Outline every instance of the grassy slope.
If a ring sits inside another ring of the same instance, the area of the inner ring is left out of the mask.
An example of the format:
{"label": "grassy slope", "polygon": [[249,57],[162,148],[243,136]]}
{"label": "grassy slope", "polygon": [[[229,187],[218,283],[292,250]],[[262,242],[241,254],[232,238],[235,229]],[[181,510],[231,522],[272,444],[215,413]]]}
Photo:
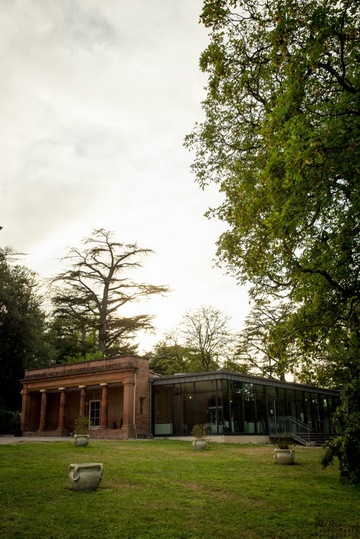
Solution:
{"label": "grassy slope", "polygon": [[[71,442],[24,443],[0,446],[0,538],[13,539],[130,538],[138,539],[167,538],[224,538],[270,539],[290,537],[294,539],[316,537],[315,519],[330,520],[338,525],[360,526],[360,490],[347,485],[339,485],[336,466],[323,472],[319,464],[321,449],[300,447],[296,452],[297,465],[281,466],[273,463],[271,446],[211,444],[205,452],[195,452],[189,442],[161,441],[92,442],[85,448],[75,448]],[[78,462],[102,462],[104,466],[104,478],[97,492],[75,492],[69,489],[67,481],[67,465]]]}

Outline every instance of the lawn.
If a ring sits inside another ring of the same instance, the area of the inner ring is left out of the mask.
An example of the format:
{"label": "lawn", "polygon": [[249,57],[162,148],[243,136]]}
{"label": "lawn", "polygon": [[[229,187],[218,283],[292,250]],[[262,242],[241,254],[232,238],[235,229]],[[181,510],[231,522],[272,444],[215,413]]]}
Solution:
{"label": "lawn", "polygon": [[[65,442],[21,443],[0,446],[0,539],[79,539],[83,538],[170,539],[218,539],[243,538],[250,539],[303,538],[360,538],[360,489],[339,483],[336,465],[324,471],[320,466],[321,449],[299,447],[296,451],[297,465],[283,466],[275,464],[272,459],[273,447],[264,445],[210,444],[205,452],[195,452],[189,442],[162,440],[126,441],[91,441],[87,447],[74,447],[70,440]],[[70,490],[67,479],[68,464],[101,461],[104,465],[104,478],[96,492],[78,492]]]}

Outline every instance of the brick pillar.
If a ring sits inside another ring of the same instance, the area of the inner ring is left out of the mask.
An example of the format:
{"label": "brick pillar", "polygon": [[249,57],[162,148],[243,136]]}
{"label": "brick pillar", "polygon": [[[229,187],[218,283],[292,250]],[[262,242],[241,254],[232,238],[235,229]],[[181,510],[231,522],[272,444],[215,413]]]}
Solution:
{"label": "brick pillar", "polygon": [[86,415],[86,386],[79,386],[80,390],[81,390],[80,395],[80,400],[79,417],[85,417]]}
{"label": "brick pillar", "polygon": [[41,396],[41,404],[40,417],[39,430],[44,431],[42,430],[46,430],[46,425],[47,405],[47,394],[46,390],[40,390]]}
{"label": "brick pillar", "polygon": [[22,432],[28,430],[29,430],[29,423],[30,401],[30,395],[28,390],[25,386],[24,388],[21,392],[22,398],[21,419],[21,424],[20,428]]}
{"label": "brick pillar", "polygon": [[134,406],[135,398],[134,394],[135,386],[134,376],[132,375],[127,377],[127,378],[124,382],[123,411],[123,424],[122,429],[124,432],[126,438],[135,438],[134,410]]}
{"label": "brick pillar", "polygon": [[100,428],[107,428],[108,426],[108,385],[104,383],[105,384],[100,384],[102,388],[101,399],[100,420]]}
{"label": "brick pillar", "polygon": [[65,429],[65,414],[66,396],[66,392],[65,388],[59,388],[60,394],[59,415],[57,432],[58,431],[62,433]]}

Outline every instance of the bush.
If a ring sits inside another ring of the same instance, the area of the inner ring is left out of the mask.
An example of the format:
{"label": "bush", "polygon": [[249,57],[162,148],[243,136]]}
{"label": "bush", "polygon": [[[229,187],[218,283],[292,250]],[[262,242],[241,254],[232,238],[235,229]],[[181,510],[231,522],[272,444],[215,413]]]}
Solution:
{"label": "bush", "polygon": [[7,434],[20,435],[20,416],[18,411],[11,410],[4,408],[0,408],[0,434]]}
{"label": "bush", "polygon": [[90,427],[90,422],[88,418],[86,417],[80,417],[75,420],[73,428],[74,434],[88,434]]}
{"label": "bush", "polygon": [[324,448],[325,452],[321,460],[322,467],[327,468],[337,457],[339,464],[340,482],[350,482],[356,484],[360,484],[360,382],[357,376],[352,383],[347,386],[342,396],[342,400],[341,405],[334,414],[333,421],[338,436],[326,444]]}

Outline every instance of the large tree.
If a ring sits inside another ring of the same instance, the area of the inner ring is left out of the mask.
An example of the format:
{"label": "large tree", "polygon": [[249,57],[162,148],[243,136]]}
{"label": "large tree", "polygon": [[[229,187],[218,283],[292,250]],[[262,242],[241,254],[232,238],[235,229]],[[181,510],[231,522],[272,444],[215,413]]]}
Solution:
{"label": "large tree", "polygon": [[245,367],[237,362],[235,356],[235,348],[236,336],[231,330],[229,324],[230,317],[212,306],[202,306],[196,309],[187,311],[183,316],[179,324],[173,331],[168,333],[161,342],[157,343],[154,348],[149,354],[150,360],[150,368],[159,374],[168,375],[180,373],[192,373],[215,370],[222,368],[238,371],[245,372]]}
{"label": "large tree", "polygon": [[142,258],[153,252],[149,249],[140,248],[137,244],[124,244],[113,239],[112,233],[103,229],[93,230],[92,235],[84,239],[82,248],[71,248],[64,260],[69,263],[69,268],[55,277],[53,281],[54,329],[64,328],[68,336],[68,345],[70,336],[77,344],[77,348],[71,348],[83,354],[97,350],[105,356],[135,351],[135,346],[131,342],[139,331],[152,330],[152,315],[141,314],[130,317],[121,314],[121,307],[156,294],[163,294],[168,291],[168,287],[141,283],[132,279],[132,273],[142,266]]}
{"label": "large tree", "polygon": [[246,317],[243,330],[239,333],[239,340],[237,344],[237,357],[243,364],[247,365],[250,372],[256,374],[266,377],[284,380],[286,375],[290,370],[288,363],[290,355],[293,351],[287,338],[287,333],[283,331],[284,326],[283,319],[287,320],[289,313],[289,304],[272,305],[268,302],[262,301],[257,301],[253,306],[248,316]]}
{"label": "large tree", "polygon": [[297,341],[310,354],[312,349],[321,346],[327,357],[335,359],[336,345],[344,352],[340,364],[343,384],[349,383],[359,356],[353,352],[359,348],[360,188],[360,11],[358,0],[310,0],[306,2],[258,0],[205,0],[201,20],[210,31],[211,41],[200,60],[201,69],[208,74],[207,96],[203,103],[205,118],[186,139],[186,144],[196,151],[194,169],[201,186],[216,181],[224,197],[224,203],[212,212],[229,226],[218,242],[218,257],[241,283],[251,282],[251,296],[256,299],[265,297],[286,298],[291,304],[293,312],[288,322]]}
{"label": "large tree", "polygon": [[191,348],[179,343],[177,334],[175,332],[165,335],[164,339],[155,345],[153,350],[148,355],[150,360],[149,365],[150,369],[156,373],[164,376],[185,373],[187,374],[199,371],[198,354]]}
{"label": "large tree", "polygon": [[19,255],[9,248],[0,249],[0,407],[19,408],[21,404],[20,392],[21,388],[20,380],[24,375],[24,369],[41,366],[52,360],[52,351],[47,342],[45,316],[42,307],[42,299],[39,293],[35,274],[19,263]]}
{"label": "large tree", "polygon": [[179,327],[179,332],[186,347],[191,350],[196,354],[196,358],[197,370],[206,371],[219,369],[226,360],[233,357],[235,336],[232,332],[229,325],[230,317],[214,307],[204,305],[192,311],[185,313]]}

